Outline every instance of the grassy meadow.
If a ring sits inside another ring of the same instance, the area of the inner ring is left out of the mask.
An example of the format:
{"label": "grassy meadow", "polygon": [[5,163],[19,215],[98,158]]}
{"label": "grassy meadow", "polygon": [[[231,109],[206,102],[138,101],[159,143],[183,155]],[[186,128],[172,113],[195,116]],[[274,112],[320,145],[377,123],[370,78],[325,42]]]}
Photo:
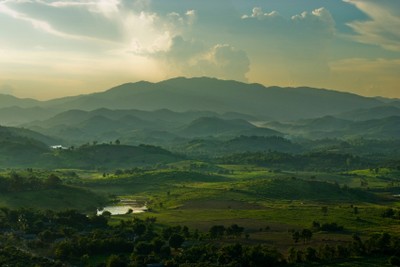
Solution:
{"label": "grassy meadow", "polygon": [[[144,220],[149,217],[156,219],[158,227],[177,226],[186,226],[206,235],[213,225],[223,225],[227,227],[234,224],[244,227],[244,234],[240,237],[226,237],[214,242],[218,244],[233,244],[238,242],[247,245],[267,244],[276,248],[286,256],[289,248],[305,249],[310,246],[316,247],[328,244],[332,245],[351,244],[354,233],[363,239],[386,232],[396,235],[400,232],[400,225],[398,219],[381,216],[389,207],[397,210],[399,206],[399,199],[393,196],[400,191],[396,184],[398,171],[389,169],[373,170],[358,170],[347,172],[298,172],[271,169],[250,165],[213,165],[210,170],[196,171],[190,170],[188,162],[183,162],[160,169],[147,169],[117,170],[113,172],[103,172],[77,169],[39,170],[20,171],[21,175],[36,176],[39,180],[53,174],[60,178],[61,183],[51,188],[5,193],[0,195],[0,206],[12,208],[21,208],[61,210],[74,209],[93,215],[97,208],[108,204],[117,205],[119,199],[134,199],[145,203],[149,211],[139,214],[112,215],[110,221],[111,225],[136,218]],[[349,262],[332,262],[329,266],[385,266],[388,258],[378,258],[367,262],[363,259],[353,259]],[[307,242],[294,242],[292,233],[303,229],[313,229],[313,237]],[[320,225],[336,223],[341,229],[329,231],[312,228],[315,221]],[[3,170],[1,176],[8,178],[11,170]]]}

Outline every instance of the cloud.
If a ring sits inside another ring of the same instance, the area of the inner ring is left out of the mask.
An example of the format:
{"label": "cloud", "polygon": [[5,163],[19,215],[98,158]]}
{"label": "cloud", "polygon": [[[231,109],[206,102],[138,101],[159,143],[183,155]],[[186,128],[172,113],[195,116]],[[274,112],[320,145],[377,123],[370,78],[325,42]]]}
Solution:
{"label": "cloud", "polygon": [[[118,50],[143,55],[155,53],[166,50],[170,46],[172,37],[179,34],[183,34],[196,20],[196,11],[190,8],[184,12],[171,12],[164,14],[151,11],[146,1],[138,0],[78,0],[74,1],[24,0],[2,0],[0,4],[0,12],[13,19],[29,23],[36,32],[36,36],[32,34],[31,42],[37,41],[37,45],[45,47],[42,43],[45,39],[38,33],[44,33],[58,38],[71,40],[76,42],[75,47],[81,50],[79,42],[84,42],[93,46],[87,52],[96,51],[109,52],[104,49],[114,52]],[[60,49],[57,42],[54,49]],[[69,44],[69,49],[73,46]]]}
{"label": "cloud", "polygon": [[243,15],[242,18],[243,19],[255,18],[259,20],[262,20],[272,18],[277,18],[282,16],[276,11],[273,11],[269,13],[264,13],[262,9],[263,8],[258,7],[254,7],[251,15]]}
{"label": "cloud", "polygon": [[[167,51],[172,46],[179,45],[179,40],[175,39],[176,43],[173,43],[174,36],[183,34],[196,19],[196,12],[193,10],[189,10],[183,14],[175,12],[169,13],[164,16],[162,16],[157,13],[152,13],[143,11],[138,14],[129,14],[121,23],[123,24],[125,39],[127,39],[129,43],[127,50],[136,54],[151,56],[162,51]],[[181,49],[185,49],[182,46]]]}
{"label": "cloud", "polygon": [[198,41],[190,40],[184,40],[183,36],[178,35],[173,38],[170,46],[168,50],[157,55],[167,60],[170,64],[174,64],[178,67],[185,67],[182,65],[191,65],[193,64],[192,60],[196,58],[205,53],[207,49],[203,43]]}
{"label": "cloud", "polygon": [[335,33],[335,22],[332,16],[328,10],[322,7],[314,10],[311,12],[304,12],[299,15],[292,16],[291,21],[295,25],[295,29],[300,26],[304,29],[310,29],[313,33],[317,32],[325,34],[332,35]]}
{"label": "cloud", "polygon": [[184,26],[192,25],[196,19],[196,11],[194,10],[189,10],[183,15],[182,15],[176,12],[172,12],[167,14],[167,21],[165,22],[170,23],[171,27]]}
{"label": "cloud", "polygon": [[286,18],[281,15],[277,11],[265,12],[259,7],[254,7],[251,15],[244,15],[241,17],[244,23],[245,30],[249,30],[245,27],[252,26],[256,26],[256,30],[261,30],[266,33],[279,35],[292,34],[298,35],[300,30],[300,34],[325,34],[332,35],[335,31],[335,22],[332,16],[328,10],[322,7],[309,12],[304,11],[300,14],[294,15],[290,18]]}
{"label": "cloud", "polygon": [[347,24],[348,26],[352,28],[357,35],[351,37],[361,43],[377,45],[382,47],[385,49],[395,51],[400,51],[400,1],[392,0],[382,0],[378,1],[366,0],[361,1],[359,0],[343,0],[346,2],[352,4],[369,16],[369,20],[363,21],[354,21]]}
{"label": "cloud", "polygon": [[166,51],[157,54],[156,57],[163,60],[166,64],[168,69],[171,69],[176,75],[199,76],[208,76],[226,79],[232,79],[246,81],[246,74],[249,70],[250,66],[250,61],[245,51],[237,49],[230,45],[226,44],[217,44],[212,46],[208,46],[202,42],[193,40],[186,40],[181,36],[175,36],[172,40],[170,48]]}

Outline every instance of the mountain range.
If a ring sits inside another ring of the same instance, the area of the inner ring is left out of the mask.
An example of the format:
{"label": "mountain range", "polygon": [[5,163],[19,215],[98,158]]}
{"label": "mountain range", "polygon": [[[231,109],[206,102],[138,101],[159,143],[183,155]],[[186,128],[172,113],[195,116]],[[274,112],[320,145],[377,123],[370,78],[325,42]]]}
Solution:
{"label": "mountain range", "polygon": [[201,78],[176,78],[156,83],[145,82],[127,83],[102,92],[43,101],[31,99],[21,99],[6,95],[0,95],[0,125],[17,126],[37,132],[34,139],[46,144],[61,144],[68,146],[94,142],[103,143],[113,142],[117,139],[127,145],[151,144],[169,147],[184,144],[193,139],[203,139],[225,141],[242,136],[301,138],[319,139],[326,138],[355,138],[359,137],[379,139],[397,139],[400,135],[400,101],[396,99],[373,98],[329,90],[303,87],[297,88],[266,87],[259,84],[250,84],[203,77]]}
{"label": "mountain range", "polygon": [[[76,109],[88,111],[104,108],[111,109],[131,109],[150,111],[167,109],[175,112],[202,111],[214,112],[219,114],[230,113],[238,113],[256,118],[260,120],[292,120],[318,117],[348,112],[359,109],[366,109],[384,105],[391,105],[389,99],[365,97],[353,94],[329,90],[304,87],[295,88],[271,87],[266,87],[260,84],[250,84],[233,81],[202,77],[203,78],[176,78],[155,83],[145,82],[128,83],[110,89],[103,92],[62,98],[45,101],[39,101],[31,99],[20,99],[6,95],[0,95],[0,114],[7,108],[14,108],[14,116],[20,113],[21,117],[28,116],[32,119],[39,120],[61,112]],[[0,117],[1,124],[8,125],[27,122],[11,118]],[[46,114],[37,110],[37,114],[32,118],[34,112],[28,108],[39,108],[47,110]]]}

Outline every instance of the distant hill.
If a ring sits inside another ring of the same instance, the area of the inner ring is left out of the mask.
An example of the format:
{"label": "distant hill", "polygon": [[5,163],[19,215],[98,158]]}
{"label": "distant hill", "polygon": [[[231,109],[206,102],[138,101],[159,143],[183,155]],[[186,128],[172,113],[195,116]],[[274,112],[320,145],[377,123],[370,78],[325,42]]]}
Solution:
{"label": "distant hill", "polygon": [[0,126],[0,167],[5,168],[15,167],[20,166],[25,166],[31,164],[43,154],[49,151],[49,146],[39,141],[32,138],[34,136],[38,137],[42,137],[42,136],[34,132],[22,129],[3,127]]}
{"label": "distant hill", "polygon": [[363,121],[352,124],[349,130],[348,129],[346,135],[356,136],[360,136],[368,138],[383,139],[400,139],[400,116],[392,116],[386,118],[378,119]]}
{"label": "distant hill", "polygon": [[274,136],[280,136],[281,134],[279,132],[265,128],[259,128],[248,122],[242,119],[226,120],[214,117],[203,117],[195,120],[178,132],[178,134],[182,136],[193,137],[220,136],[228,136],[251,135]]}
{"label": "distant hill", "polygon": [[348,127],[352,124],[352,122],[344,119],[339,119],[332,116],[324,116],[324,117],[299,121],[299,123],[303,124],[306,129],[307,127],[309,131],[333,131],[342,129]]}
{"label": "distant hill", "polygon": [[105,169],[126,168],[130,168],[138,166],[150,166],[158,164],[165,164],[181,160],[183,158],[174,154],[164,149],[157,147],[146,145],[135,146],[104,144],[100,144],[98,145],[85,145],[78,148],[65,150],[56,150],[52,153],[44,155],[41,160],[41,165],[53,168],[71,168],[94,169]]}
{"label": "distant hill", "polygon": [[42,168],[70,168],[99,169],[128,168],[138,166],[146,166],[174,162],[178,160],[182,160],[182,157],[174,154],[169,151],[158,147],[146,145],[134,146],[111,144],[88,144],[72,149],[51,149],[49,145],[40,141],[44,141],[54,145],[58,144],[56,140],[47,137],[29,130],[17,128],[5,127],[0,127],[0,168],[25,168],[29,167]]}
{"label": "distant hill", "polygon": [[46,101],[42,106],[62,109],[64,110],[77,109],[92,110],[101,108],[116,109],[135,109],[151,111],[152,110],[167,109],[180,112],[195,110],[223,113],[236,112],[249,115],[261,119],[296,119],[317,117],[344,112],[359,108],[368,108],[382,105],[383,102],[377,99],[364,97],[353,94],[321,89],[317,89],[304,87],[296,88],[266,87],[259,84],[249,84],[233,81],[228,81],[202,77],[204,78],[176,78],[156,83],[145,82],[129,83],[118,86],[106,91],[92,94]]}
{"label": "distant hill", "polygon": [[392,116],[400,116],[400,107],[393,106],[389,105],[383,105],[385,106],[381,106],[365,109],[359,109],[335,115],[336,117],[349,120],[362,121],[374,119],[379,119]]}
{"label": "distant hill", "polygon": [[252,152],[275,151],[290,153],[296,153],[304,151],[303,147],[282,137],[274,136],[240,136],[227,140],[205,139],[194,139],[178,145],[174,145],[171,149],[174,149],[182,153],[199,156],[205,155],[212,156],[216,156],[227,155],[235,153]]}
{"label": "distant hill", "polygon": [[[58,114],[46,120],[36,121],[26,124],[27,127],[38,126],[44,128],[49,128],[62,125],[66,125],[70,126],[79,124],[98,116],[104,117],[102,119],[107,119],[124,122],[130,124],[134,123],[139,126],[135,128],[151,127],[152,124],[156,123],[158,128],[159,126],[172,127],[181,126],[192,121],[193,120],[205,116],[220,116],[219,114],[212,112],[204,111],[194,112],[175,112],[165,109],[151,111],[135,110],[137,109],[123,110],[119,109],[113,110],[104,108],[100,108],[92,111],[88,111],[79,109],[72,109]],[[236,116],[247,116],[242,114],[237,113]]]}
{"label": "distant hill", "polygon": [[[219,134],[218,129],[215,133],[215,127],[220,127],[225,123],[230,123],[236,120],[241,121],[243,125],[238,131],[230,131],[234,135],[281,135],[277,132],[262,128],[257,128],[243,119],[236,119],[237,118],[253,118],[247,114],[231,113],[220,114],[212,112],[202,111],[175,112],[168,110],[145,111],[135,110],[112,110],[103,108],[91,111],[77,110],[69,110],[58,114],[50,119],[28,123],[23,126],[50,136],[62,137],[70,143],[80,143],[91,142],[95,140],[102,142],[112,141],[116,139],[120,139],[126,141],[130,144],[146,143],[159,144],[156,139],[158,139],[161,143],[182,137],[186,137],[199,136],[190,132],[180,131],[193,121],[206,116],[214,116],[218,122],[214,123],[210,120],[208,124],[204,121],[203,126],[211,129],[205,135],[214,135]],[[161,136],[153,138],[158,133],[163,133],[164,137]],[[236,118],[229,120],[224,120],[225,117],[232,118]]]}
{"label": "distant hill", "polygon": [[361,121],[352,121],[335,118],[331,116],[327,116],[318,119],[302,120],[288,123],[272,122],[264,124],[265,126],[282,132],[289,135],[315,139],[330,138],[353,138],[358,137],[378,139],[400,139],[400,116],[393,116],[377,119]]}
{"label": "distant hill", "polygon": [[56,144],[60,141],[58,140],[50,137],[31,130],[23,128],[12,127],[8,127],[0,126],[0,140],[2,141],[6,141],[37,142],[48,145],[52,145]]}
{"label": "distant hill", "polygon": [[15,106],[23,108],[28,108],[38,106],[40,106],[43,102],[36,100],[28,98],[23,98],[25,99],[15,97],[11,95],[1,94],[0,95],[0,109],[2,108],[11,107],[15,107]]}
{"label": "distant hill", "polygon": [[343,130],[350,126],[354,122],[332,117],[334,116],[326,116],[314,119],[300,120],[292,122],[283,123],[279,122],[273,122],[265,123],[264,126],[280,131],[286,134],[297,136],[302,136],[306,138],[317,138],[332,137],[331,133]]}
{"label": "distant hill", "polygon": [[23,108],[15,106],[0,108],[0,124],[7,126],[17,126],[26,123],[41,119],[42,120],[47,119],[55,115],[57,111],[49,109],[38,107],[33,107]]}

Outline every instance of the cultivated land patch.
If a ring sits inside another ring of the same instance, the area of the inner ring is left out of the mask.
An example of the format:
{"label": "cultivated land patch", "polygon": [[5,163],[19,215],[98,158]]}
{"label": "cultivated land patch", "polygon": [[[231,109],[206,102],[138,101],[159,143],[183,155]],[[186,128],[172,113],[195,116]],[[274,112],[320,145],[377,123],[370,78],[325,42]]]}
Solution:
{"label": "cultivated land patch", "polygon": [[190,200],[185,202],[180,208],[181,209],[224,209],[247,210],[256,210],[265,209],[265,207],[261,205],[257,204],[250,203],[242,201],[234,200],[221,200],[217,199],[213,200],[203,199],[198,199],[196,200]]}

